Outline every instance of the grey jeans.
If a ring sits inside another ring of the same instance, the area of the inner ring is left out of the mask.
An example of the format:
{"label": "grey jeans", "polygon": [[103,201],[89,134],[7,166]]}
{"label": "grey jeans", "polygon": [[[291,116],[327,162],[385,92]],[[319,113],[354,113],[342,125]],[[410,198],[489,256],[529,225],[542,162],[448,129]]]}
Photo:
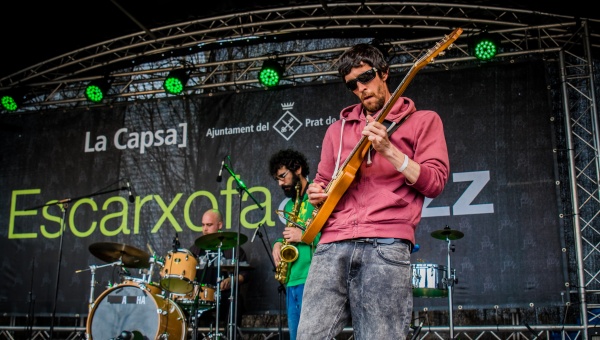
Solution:
{"label": "grey jeans", "polygon": [[405,339],[409,331],[413,302],[411,281],[410,252],[407,244],[397,242],[389,245],[362,243],[344,241],[327,244],[319,244],[315,251],[305,286],[297,340],[330,340],[343,330],[344,326],[353,326],[355,340],[378,339]]}

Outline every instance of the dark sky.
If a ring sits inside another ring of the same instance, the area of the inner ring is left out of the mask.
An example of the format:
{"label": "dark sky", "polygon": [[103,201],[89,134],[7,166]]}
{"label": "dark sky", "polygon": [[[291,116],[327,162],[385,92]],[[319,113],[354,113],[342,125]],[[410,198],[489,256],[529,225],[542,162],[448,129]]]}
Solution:
{"label": "dark sky", "polygon": [[[327,0],[219,0],[215,1],[199,0],[160,1],[152,0],[99,0],[94,2],[65,0],[63,1],[13,1],[4,7],[11,10],[4,11],[0,22],[0,37],[3,43],[3,62],[0,67],[0,78],[56,56],[100,42],[143,30],[131,17],[149,29],[192,19],[243,10],[256,10],[271,4],[282,6],[324,2]],[[518,8],[525,3],[530,9],[548,12],[558,11],[563,14],[574,15],[578,12],[588,16],[597,15],[580,1],[502,1],[469,0],[461,2],[476,4],[496,5],[509,8]]]}

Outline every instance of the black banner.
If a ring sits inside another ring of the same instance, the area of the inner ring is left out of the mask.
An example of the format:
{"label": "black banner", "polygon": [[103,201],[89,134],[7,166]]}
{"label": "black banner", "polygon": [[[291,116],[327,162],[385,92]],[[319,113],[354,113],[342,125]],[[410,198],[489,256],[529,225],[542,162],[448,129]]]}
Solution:
{"label": "black banner", "polygon": [[[100,242],[120,243],[143,250],[157,259],[156,268],[130,269],[124,275],[137,279],[152,274],[152,282],[160,279],[159,267],[172,247],[176,235],[183,248],[189,248],[201,234],[201,216],[206,209],[217,208],[224,212],[225,230],[249,236],[243,247],[252,267],[250,281],[241,287],[243,312],[257,314],[279,310],[277,284],[266,246],[281,234],[284,224],[275,213],[285,202],[282,192],[267,171],[269,155],[283,148],[294,148],[308,155],[311,179],[317,167],[322,139],[328,126],[339,118],[340,109],[357,101],[339,82],[265,91],[186,98],[167,98],[123,106],[1,117],[0,216],[3,256],[0,289],[0,313],[27,313],[33,305],[36,313],[50,313],[56,301],[57,313],[88,313],[89,304],[121,280],[122,268],[103,261],[91,253],[88,246]],[[451,268],[458,282],[454,285],[454,305],[466,308],[557,305],[562,303],[563,269],[554,167],[551,115],[544,69],[540,62],[437,72],[421,71],[404,94],[415,100],[418,109],[433,109],[443,118],[450,155],[451,176],[443,195],[427,202],[416,239],[421,249],[412,255],[415,271],[429,276],[442,284],[450,254]],[[432,237],[431,233],[447,226],[464,233],[464,237],[450,242]],[[415,299],[415,308],[448,308],[443,297]],[[215,181],[224,158],[231,172],[224,171],[222,183]],[[267,232],[251,241],[254,230],[261,224]],[[391,83],[392,89],[402,80],[395,76]],[[416,281],[416,288],[424,288],[424,281]],[[129,188],[135,199],[129,202]]]}

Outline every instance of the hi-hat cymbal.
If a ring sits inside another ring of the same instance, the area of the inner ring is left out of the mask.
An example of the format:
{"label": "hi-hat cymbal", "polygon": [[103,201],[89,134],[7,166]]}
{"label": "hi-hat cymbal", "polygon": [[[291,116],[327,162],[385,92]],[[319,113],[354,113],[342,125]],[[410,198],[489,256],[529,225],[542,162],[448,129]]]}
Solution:
{"label": "hi-hat cymbal", "polygon": [[431,236],[437,239],[444,240],[448,239],[449,240],[455,240],[460,239],[464,237],[464,233],[461,232],[457,230],[453,230],[448,227],[444,228],[445,229],[435,231],[431,233]]}
{"label": "hi-hat cymbal", "polygon": [[92,254],[101,260],[108,262],[114,262],[121,260],[124,267],[133,268],[148,268],[150,255],[143,251],[137,248],[123,244],[106,242],[98,242],[100,243],[95,243],[89,246],[89,249]]}
{"label": "hi-hat cymbal", "polygon": [[[201,249],[210,250],[216,250],[220,248],[222,250],[234,248],[237,244],[237,238],[238,234],[234,232],[220,232],[201,236],[195,240],[195,245]],[[240,234],[239,243],[241,245],[247,241],[247,236]]]}

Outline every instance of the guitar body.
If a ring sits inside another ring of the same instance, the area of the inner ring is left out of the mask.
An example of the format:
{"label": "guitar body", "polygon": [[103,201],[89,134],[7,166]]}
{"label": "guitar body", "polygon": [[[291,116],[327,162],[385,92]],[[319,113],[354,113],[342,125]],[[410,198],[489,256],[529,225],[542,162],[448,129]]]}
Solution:
{"label": "guitar body", "polygon": [[[334,179],[333,178],[324,191],[329,195],[324,202],[313,210],[312,217],[305,222],[306,228],[301,240],[305,243],[310,244],[323,227],[335,207],[354,179],[366,154],[371,143],[368,139],[363,136],[341,167]],[[410,82],[419,70],[432,61],[438,55],[452,44],[463,32],[462,28],[456,28],[451,34],[440,41],[413,65],[398,88],[395,90],[390,99],[384,106],[377,119],[381,124],[397,100],[405,90]]]}
{"label": "guitar body", "polygon": [[329,184],[327,191],[329,195],[322,205],[314,208],[311,218],[306,221],[306,228],[301,239],[305,243],[310,244],[322,228],[337,204],[349,186],[350,186],[354,179],[358,168],[354,169],[349,168]]}

